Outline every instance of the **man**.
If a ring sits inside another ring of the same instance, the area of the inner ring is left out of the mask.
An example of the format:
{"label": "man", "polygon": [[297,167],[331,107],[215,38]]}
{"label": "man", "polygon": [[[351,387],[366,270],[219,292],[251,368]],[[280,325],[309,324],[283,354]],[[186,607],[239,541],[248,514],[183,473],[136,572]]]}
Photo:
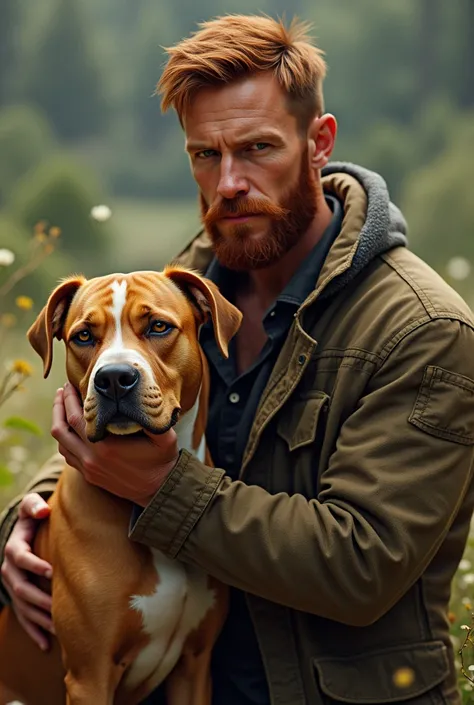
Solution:
{"label": "man", "polygon": [[[107,440],[92,446],[84,438],[81,407],[70,385],[58,391],[53,412],[53,432],[61,455],[90,481],[137,503],[130,537],[199,566],[233,587],[229,618],[215,650],[213,676],[215,705],[296,705],[324,703],[460,703],[447,614],[451,580],[464,550],[473,506],[474,382],[474,319],[468,307],[431,269],[407,250],[403,216],[389,200],[384,181],[378,175],[350,164],[328,164],[337,131],[334,116],[324,113],[322,91],[325,63],[299,23],[289,27],[264,17],[225,16],[204,24],[198,32],[172,48],[159,85],[164,109],[175,108],[182,124],[193,174],[199,189],[204,230],[181,255],[181,261],[206,273],[241,310],[245,318],[226,362],[219,356],[210,326],[203,327],[201,341],[211,367],[212,391],[207,439],[217,471],[178,450],[174,433],[143,441],[142,457],[113,453]],[[47,515],[45,501],[59,475],[52,462],[30,485],[28,495],[6,511],[2,529],[4,601],[11,599],[26,630],[45,647],[45,629],[52,629],[48,599],[29,582],[27,573],[48,574],[51,568],[29,550],[38,519]]]}

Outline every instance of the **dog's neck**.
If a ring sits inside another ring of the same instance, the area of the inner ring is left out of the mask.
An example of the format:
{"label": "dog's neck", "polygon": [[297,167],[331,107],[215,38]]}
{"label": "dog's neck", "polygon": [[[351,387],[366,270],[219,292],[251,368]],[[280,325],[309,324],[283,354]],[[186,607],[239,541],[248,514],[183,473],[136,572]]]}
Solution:
{"label": "dog's neck", "polygon": [[195,428],[199,415],[203,410],[201,409],[202,397],[201,393],[199,393],[193,407],[183,415],[174,427],[177,437],[179,450],[186,450],[193,454],[203,463],[205,459],[205,437],[202,433],[200,439],[196,439]]}
{"label": "dog's neck", "polygon": [[202,377],[201,386],[196,398],[195,402],[192,408],[185,413],[174,427],[178,440],[178,448],[187,450],[198,458],[201,462],[205,462],[206,456],[206,449],[205,432],[207,423],[210,387],[210,380],[209,367],[205,356],[201,348],[199,347],[202,369]]}

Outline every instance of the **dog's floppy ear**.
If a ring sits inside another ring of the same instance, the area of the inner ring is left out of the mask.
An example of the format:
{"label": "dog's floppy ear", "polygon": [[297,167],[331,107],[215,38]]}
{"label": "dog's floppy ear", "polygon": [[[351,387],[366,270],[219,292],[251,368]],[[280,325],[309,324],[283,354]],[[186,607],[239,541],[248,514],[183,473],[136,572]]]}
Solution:
{"label": "dog's floppy ear", "polygon": [[165,275],[180,287],[184,292],[188,291],[199,309],[203,314],[205,319],[210,315],[213,322],[215,336],[219,349],[224,357],[228,358],[228,346],[230,341],[237,332],[240,326],[242,318],[242,313],[222,295],[216,285],[193,271],[171,265],[164,270]]}
{"label": "dog's floppy ear", "polygon": [[63,327],[70,304],[76,292],[86,281],[85,277],[75,276],[64,280],[51,294],[46,305],[28,331],[27,335],[29,342],[42,359],[44,364],[44,377],[46,378],[50,372],[52,361],[53,338],[61,339]]}

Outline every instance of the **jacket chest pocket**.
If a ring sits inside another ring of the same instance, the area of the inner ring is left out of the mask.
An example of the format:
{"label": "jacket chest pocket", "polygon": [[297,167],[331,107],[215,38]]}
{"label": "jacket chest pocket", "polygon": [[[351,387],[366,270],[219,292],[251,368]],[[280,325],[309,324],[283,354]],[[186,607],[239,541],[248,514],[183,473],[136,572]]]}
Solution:
{"label": "jacket chest pocket", "polygon": [[325,418],[329,402],[329,396],[323,392],[314,392],[293,402],[287,412],[282,414],[277,427],[277,432],[286,442],[290,452],[313,444],[322,430],[325,422]]}
{"label": "jacket chest pocket", "polygon": [[277,424],[277,436],[274,452],[275,463],[285,471],[280,475],[283,480],[281,486],[275,487],[275,491],[283,491],[300,493],[310,499],[316,496],[321,455],[326,429],[327,414],[330,398],[326,393],[317,391],[307,393],[290,402],[287,408],[283,409]]}

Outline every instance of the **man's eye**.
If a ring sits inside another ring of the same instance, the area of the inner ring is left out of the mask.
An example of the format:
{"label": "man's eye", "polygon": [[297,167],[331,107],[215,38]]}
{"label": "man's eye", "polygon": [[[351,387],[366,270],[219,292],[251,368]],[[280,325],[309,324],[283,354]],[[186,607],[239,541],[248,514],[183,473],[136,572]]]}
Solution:
{"label": "man's eye", "polygon": [[271,146],[267,143],[262,142],[258,142],[251,146],[251,150],[254,151],[262,151]]}
{"label": "man's eye", "polygon": [[196,158],[201,159],[207,159],[211,157],[216,156],[217,154],[216,150],[210,149],[206,149],[200,151],[195,154]]}
{"label": "man's eye", "polygon": [[160,320],[156,320],[151,323],[149,330],[149,335],[162,336],[168,334],[174,327],[170,324]]}
{"label": "man's eye", "polygon": [[89,330],[85,329],[75,334],[72,338],[72,341],[80,345],[85,345],[92,344],[94,341],[93,337]]}

